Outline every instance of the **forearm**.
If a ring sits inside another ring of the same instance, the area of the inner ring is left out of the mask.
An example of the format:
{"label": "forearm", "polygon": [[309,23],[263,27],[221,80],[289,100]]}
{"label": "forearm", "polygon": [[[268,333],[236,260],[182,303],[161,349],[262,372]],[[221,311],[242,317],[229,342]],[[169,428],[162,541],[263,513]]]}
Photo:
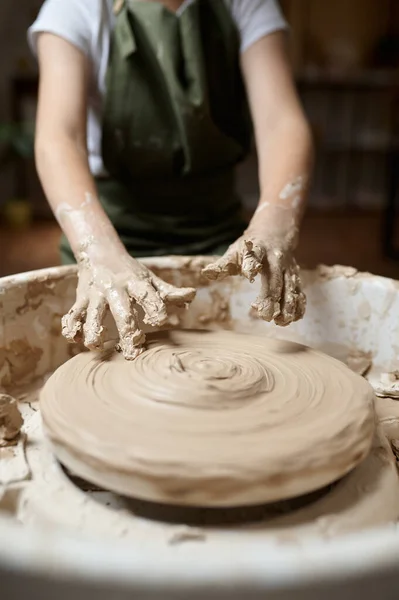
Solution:
{"label": "forearm", "polygon": [[298,228],[305,209],[307,196],[313,165],[313,146],[310,130],[304,118],[288,117],[275,125],[265,138],[257,140],[259,168],[260,197],[258,206],[253,218],[253,223],[261,225],[267,220],[276,221],[276,227],[281,222],[288,226],[287,219],[294,228]]}
{"label": "forearm", "polygon": [[303,317],[306,303],[301,287],[299,270],[293,255],[311,173],[313,158],[311,136],[296,93],[287,57],[285,36],[280,31],[260,38],[241,55],[241,65],[246,87],[255,133],[259,167],[260,198],[258,207],[246,231],[228,250],[223,257],[207,267],[204,272],[209,279],[222,279],[227,276],[241,274],[251,281],[259,274],[261,275],[261,288],[258,298],[252,305],[260,318],[284,326]]}
{"label": "forearm", "polygon": [[46,195],[54,213],[71,246],[77,260],[83,249],[95,244],[98,249],[104,248],[104,252],[119,251],[124,248],[116,232],[99,202],[93,177],[90,172],[87,153],[83,144],[76,141],[64,133],[52,139],[48,137],[38,137],[36,141],[35,150],[38,173]]}

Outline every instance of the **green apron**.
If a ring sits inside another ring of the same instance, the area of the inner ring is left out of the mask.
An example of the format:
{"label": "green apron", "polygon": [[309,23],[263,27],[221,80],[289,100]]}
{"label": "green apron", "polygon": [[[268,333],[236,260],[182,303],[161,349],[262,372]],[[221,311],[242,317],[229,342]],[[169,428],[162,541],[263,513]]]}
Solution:
{"label": "green apron", "polygon": [[[220,253],[241,234],[245,226],[241,216],[241,202],[235,191],[234,166],[248,154],[251,135],[250,118],[239,63],[239,36],[234,22],[224,0],[193,0],[178,16],[158,2],[126,0],[120,4],[111,45],[103,122],[102,155],[109,177],[96,180],[100,201],[130,254],[137,257],[171,254],[186,255]],[[65,237],[61,244],[63,263],[75,261]]]}

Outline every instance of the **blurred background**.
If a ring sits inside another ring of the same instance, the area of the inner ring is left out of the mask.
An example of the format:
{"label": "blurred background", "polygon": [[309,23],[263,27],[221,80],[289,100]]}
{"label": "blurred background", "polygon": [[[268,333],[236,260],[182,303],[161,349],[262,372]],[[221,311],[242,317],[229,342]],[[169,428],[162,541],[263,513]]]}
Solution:
{"label": "blurred background", "polygon": [[[298,255],[301,265],[312,267],[321,262],[348,264],[360,269],[399,279],[399,205],[397,211],[399,180],[399,0],[281,0],[281,6],[291,26],[290,50],[299,91],[313,130],[317,152],[317,165],[307,214],[304,221]],[[26,43],[26,31],[40,9],[41,0],[0,0],[0,276],[58,264],[58,247],[59,230],[46,203],[35,172],[33,157],[33,130],[37,91],[37,69]],[[244,198],[246,212],[250,214],[256,204],[258,195],[256,157],[255,152],[239,170],[238,183]]]}

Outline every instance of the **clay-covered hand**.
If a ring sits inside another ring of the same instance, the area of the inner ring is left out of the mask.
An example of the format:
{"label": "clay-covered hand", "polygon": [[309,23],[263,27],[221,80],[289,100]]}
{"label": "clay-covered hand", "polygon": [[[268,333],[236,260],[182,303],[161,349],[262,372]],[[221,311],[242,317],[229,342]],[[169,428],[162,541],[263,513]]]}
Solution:
{"label": "clay-covered hand", "polygon": [[261,289],[256,301],[251,305],[261,319],[268,321],[274,321],[277,325],[285,326],[302,318],[304,314],[306,305],[306,298],[302,290],[299,269],[293,254],[297,236],[297,230],[295,226],[287,227],[279,227],[279,219],[274,219],[267,222],[254,219],[243,236],[231,245],[223,256],[215,262],[209,265],[203,270],[203,275],[212,280],[220,280],[233,275],[242,275],[252,282],[259,273],[261,277]]}
{"label": "clay-covered hand", "polygon": [[136,260],[125,253],[116,257],[109,257],[93,261],[83,252],[79,262],[78,282],[76,302],[62,321],[62,333],[70,341],[82,341],[88,349],[98,349],[102,347],[104,328],[103,324],[106,312],[110,310],[115,321],[119,336],[119,348],[127,360],[133,359],[142,351],[145,340],[145,336],[139,325],[138,310],[142,310],[144,323],[158,328],[168,322],[168,306],[183,306],[192,301],[195,295],[195,290],[191,288],[177,288],[165,282]]}

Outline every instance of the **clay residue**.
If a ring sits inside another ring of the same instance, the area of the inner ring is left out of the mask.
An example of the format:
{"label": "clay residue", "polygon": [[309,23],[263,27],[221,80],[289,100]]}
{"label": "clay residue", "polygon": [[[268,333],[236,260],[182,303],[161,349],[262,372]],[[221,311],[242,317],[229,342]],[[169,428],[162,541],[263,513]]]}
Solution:
{"label": "clay residue", "polygon": [[46,428],[62,461],[78,475],[117,492],[159,502],[213,506],[238,505],[272,501],[301,494],[331,482],[353,468],[369,451],[374,429],[373,391],[367,382],[339,363],[322,354],[293,343],[223,331],[172,331],[149,336],[148,349],[133,362],[127,362],[117,353],[108,352],[103,355],[81,354],[59,368],[46,384],[41,395],[41,411]]}
{"label": "clay residue", "polygon": [[4,394],[0,394],[0,447],[16,445],[18,441],[23,421],[20,411],[19,412],[17,401],[11,396]]}
{"label": "clay residue", "polygon": [[342,278],[353,280],[350,290],[352,294],[356,292],[361,281],[368,280],[374,282],[382,282],[386,289],[387,295],[386,304],[382,311],[383,314],[388,311],[395,295],[395,288],[399,287],[399,282],[394,281],[365,271],[358,271],[355,267],[340,265],[328,265],[320,264],[315,269],[302,271],[302,276],[303,284],[305,288],[321,281],[332,280]]}
{"label": "clay residue", "polygon": [[396,460],[399,464],[399,439],[394,439],[390,441],[392,451],[393,451]]}
{"label": "clay residue", "polygon": [[0,447],[0,462],[1,466],[0,471],[0,492],[12,491],[15,486],[19,487],[19,485],[28,480],[31,474],[30,468],[26,458],[26,438],[22,433],[14,446]]}
{"label": "clay residue", "polygon": [[206,536],[205,532],[201,529],[190,527],[181,527],[171,535],[168,541],[169,545],[173,546],[180,545],[184,543],[191,542],[206,541]]}
{"label": "clay residue", "polygon": [[329,355],[344,363],[354,372],[363,376],[367,374],[372,366],[372,353],[355,348],[350,348],[343,344],[328,342],[323,342],[323,343],[315,345],[315,349],[316,349]]}
{"label": "clay residue", "polygon": [[7,389],[14,385],[22,382],[25,378],[34,376],[43,353],[41,348],[32,346],[25,337],[11,341],[6,347],[0,348],[0,385]]}
{"label": "clay residue", "polygon": [[206,311],[198,315],[198,322],[202,325],[218,324],[227,329],[231,329],[231,317],[229,300],[226,298],[226,294],[222,293],[216,289],[210,291],[211,302],[210,306],[208,306]]}
{"label": "clay residue", "polygon": [[346,359],[346,363],[349,368],[360,375],[366,375],[372,366],[372,353],[359,350],[350,350]]}
{"label": "clay residue", "polygon": [[41,306],[48,295],[54,295],[55,282],[51,281],[38,279],[37,281],[31,281],[27,282],[24,301],[23,303],[16,307],[15,311],[18,315],[22,315],[28,312],[37,310]]}
{"label": "clay residue", "polygon": [[351,278],[357,275],[358,271],[356,268],[347,266],[339,265],[330,266],[324,265],[319,265],[316,270],[317,276],[324,279],[333,279],[339,277]]}
{"label": "clay residue", "polygon": [[[210,286],[212,282],[203,274],[203,269],[218,257],[194,256],[195,257],[175,256],[168,260],[162,260],[160,266],[153,264],[152,261],[143,261],[144,264],[148,264],[153,273],[171,285],[176,285],[184,287],[192,287],[194,288]],[[171,263],[169,267],[168,263]]]}
{"label": "clay residue", "polygon": [[50,335],[53,337],[58,338],[61,336],[62,330],[62,326],[61,322],[62,316],[60,313],[54,313],[52,316],[50,330]]}
{"label": "clay residue", "polygon": [[376,395],[380,397],[399,398],[399,370],[388,372],[384,372],[380,373],[378,381],[373,381],[373,385]]}
{"label": "clay residue", "polygon": [[372,308],[369,302],[365,300],[363,300],[358,307],[358,314],[359,320],[370,320],[372,313]]}
{"label": "clay residue", "polygon": [[378,428],[371,451],[365,460],[345,478],[338,482],[318,501],[303,508],[273,520],[269,524],[270,528],[279,527],[290,530],[290,525],[296,525],[297,540],[300,540],[301,529],[299,525],[310,526],[308,530],[325,539],[330,539],[354,530],[360,526],[364,528],[395,521],[399,516],[398,504],[399,500],[399,489],[398,476],[391,450],[387,441]]}
{"label": "clay residue", "polygon": [[43,386],[50,376],[50,372],[48,374],[35,378],[27,383],[21,384],[17,384],[13,386],[8,390],[8,394],[17,399],[19,404],[19,408],[25,404],[36,404],[38,401],[40,392]]}

